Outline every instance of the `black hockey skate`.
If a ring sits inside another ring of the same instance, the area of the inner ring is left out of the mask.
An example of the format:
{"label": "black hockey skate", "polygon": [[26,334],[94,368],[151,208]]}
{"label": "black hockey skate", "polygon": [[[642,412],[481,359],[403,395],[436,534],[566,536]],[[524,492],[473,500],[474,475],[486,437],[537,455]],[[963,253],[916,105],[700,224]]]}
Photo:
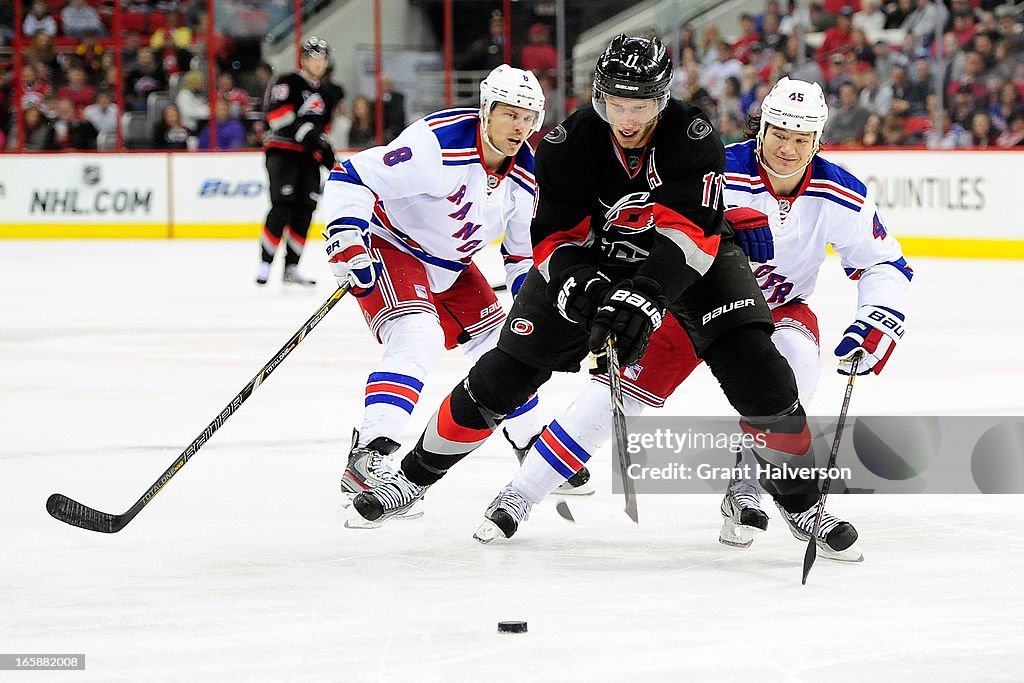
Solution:
{"label": "black hockey skate", "polygon": [[520,494],[510,483],[498,495],[491,503],[485,512],[485,520],[474,534],[474,538],[480,542],[486,544],[497,538],[511,538],[516,532],[520,524],[527,519],[533,504]]}
{"label": "black hockey skate", "polygon": [[[825,558],[845,562],[863,562],[863,556],[856,544],[859,535],[853,525],[836,517],[824,510],[816,543],[820,555]],[[793,536],[805,544],[810,538],[818,508],[818,504],[803,512],[792,514],[776,503]]]}
{"label": "black hockey skate", "polygon": [[756,485],[746,481],[741,480],[731,482],[721,504],[721,513],[724,518],[719,538],[720,543],[734,547],[745,548],[750,547],[755,537],[767,529],[769,518],[760,504],[761,492]]}

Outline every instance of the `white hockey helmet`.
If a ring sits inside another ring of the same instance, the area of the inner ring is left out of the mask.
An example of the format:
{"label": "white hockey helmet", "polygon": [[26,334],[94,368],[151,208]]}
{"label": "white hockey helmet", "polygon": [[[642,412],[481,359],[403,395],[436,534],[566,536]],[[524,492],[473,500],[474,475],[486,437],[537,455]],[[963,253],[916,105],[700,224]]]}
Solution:
{"label": "white hockey helmet", "polygon": [[502,64],[494,69],[480,84],[480,107],[483,132],[486,133],[486,125],[491,110],[495,104],[502,103],[530,110],[536,113],[537,117],[531,132],[540,132],[543,123],[545,108],[545,96],[538,80],[532,72],[512,67],[506,64]]}
{"label": "white hockey helmet", "polygon": [[[768,125],[795,132],[810,132],[814,134],[811,158],[819,151],[821,138],[828,116],[828,108],[821,87],[816,83],[782,77],[765,97],[761,105],[759,130],[757,134],[756,151],[757,157],[761,159],[761,148]],[[780,178],[787,178],[803,171],[803,168],[785,175],[778,175],[765,164],[765,168],[773,175]]]}
{"label": "white hockey helmet", "polygon": [[765,97],[761,106],[761,118],[758,136],[760,141],[769,124],[784,129],[799,132],[811,132],[815,134],[814,142],[816,150],[828,116],[828,108],[821,87],[816,83],[782,77]]}

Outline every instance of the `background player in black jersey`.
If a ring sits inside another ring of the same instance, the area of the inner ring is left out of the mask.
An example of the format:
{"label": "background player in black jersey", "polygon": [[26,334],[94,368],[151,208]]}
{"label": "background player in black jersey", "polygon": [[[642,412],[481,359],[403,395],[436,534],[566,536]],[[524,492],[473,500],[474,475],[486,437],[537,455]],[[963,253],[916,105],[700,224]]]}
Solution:
{"label": "background player in black jersey", "polygon": [[[570,116],[544,139],[537,152],[538,205],[531,228],[536,268],[530,272],[513,304],[497,347],[477,360],[466,379],[450,393],[392,479],[355,497],[353,507],[364,520],[381,522],[409,508],[438,478],[488,438],[498,424],[556,371],[574,372],[590,350],[599,354],[611,333],[624,368],[642,358],[652,332],[666,320],[683,328],[743,419],[743,429],[768,443],[755,454],[772,463],[805,466],[812,460],[811,441],[792,370],[770,341],[774,323],[746,260],[722,217],[723,146],[701,110],[669,97],[672,63],[660,41],[618,35],[597,62],[592,106]],[[573,420],[569,411],[556,418],[536,441],[527,458],[543,457],[552,467],[551,489],[586,462],[599,444],[588,444],[581,429],[573,439],[560,423]],[[477,538],[511,537],[530,510],[551,488],[513,479],[490,505]],[[818,501],[815,479],[790,480],[764,484],[787,511],[805,511]]]}
{"label": "background player in black jersey", "polygon": [[271,205],[260,239],[261,260],[256,281],[260,286],[267,282],[275,255],[283,237],[286,246],[284,282],[311,286],[316,282],[303,276],[298,267],[310,223],[320,195],[321,182],[320,167],[332,168],[335,162],[334,152],[324,132],[342,91],[324,80],[328,70],[330,49],[326,41],[311,35],[302,45],[301,70],[285,74],[269,84],[265,97],[265,108],[269,132],[264,147],[270,187]]}

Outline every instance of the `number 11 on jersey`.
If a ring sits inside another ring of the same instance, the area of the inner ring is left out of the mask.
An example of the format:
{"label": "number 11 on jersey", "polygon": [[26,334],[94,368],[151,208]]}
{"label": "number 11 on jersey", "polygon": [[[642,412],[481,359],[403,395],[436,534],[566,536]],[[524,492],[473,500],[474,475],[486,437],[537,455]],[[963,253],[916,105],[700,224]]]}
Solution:
{"label": "number 11 on jersey", "polygon": [[717,209],[722,190],[724,179],[723,174],[717,174],[713,172],[709,172],[703,176],[702,205],[713,210]]}

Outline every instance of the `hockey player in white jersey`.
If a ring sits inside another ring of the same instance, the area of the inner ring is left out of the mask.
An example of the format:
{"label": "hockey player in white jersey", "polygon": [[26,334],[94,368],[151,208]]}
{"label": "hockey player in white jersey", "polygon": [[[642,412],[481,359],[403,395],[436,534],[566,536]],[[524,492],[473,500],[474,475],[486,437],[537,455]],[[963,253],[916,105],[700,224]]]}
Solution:
{"label": "hockey player in white jersey", "polygon": [[[751,267],[776,321],[772,340],[795,372],[801,403],[810,403],[820,374],[819,335],[816,316],[807,304],[829,244],[838,252],[847,276],[858,283],[858,305],[854,320],[834,349],[842,375],[855,353],[863,353],[859,373],[881,373],[904,330],[903,297],[913,275],[895,238],[889,235],[866,188],[856,177],[817,154],[828,111],[819,85],[783,77],[766,97],[758,120],[751,120],[754,139],[726,147],[725,204],[739,244],[752,260]],[[504,511],[518,522],[525,519],[531,507],[562,482],[573,461],[585,461],[610,437],[611,425],[607,377],[597,378],[558,421],[562,431],[557,444],[540,444],[530,451],[511,484],[518,504]],[[700,362],[686,334],[666,315],[666,323],[651,338],[650,347],[641,362],[624,370],[622,382],[626,415],[637,416],[648,406],[659,407]],[[724,520],[719,540],[735,547],[749,547],[755,535],[767,528],[768,518],[761,505],[762,490],[756,481],[733,481],[720,507]],[[861,561],[854,527],[825,511],[817,543],[822,556],[842,561]],[[796,515],[779,508],[793,535],[804,542],[809,539],[818,505]],[[487,520],[476,535],[485,541],[496,536]],[[577,454],[575,458],[560,457],[562,450]],[[709,182],[707,192],[720,191]]]}
{"label": "hockey player in white jersey", "polygon": [[[384,355],[366,382],[363,422],[356,432],[341,483],[343,494],[352,495],[384,480],[390,474],[388,456],[400,447],[397,441],[414,408],[431,369],[443,349],[459,347],[473,360],[495,345],[505,314],[488,282],[471,259],[489,243],[503,237],[502,248],[508,289],[515,295],[532,263],[529,230],[536,192],[532,151],[526,139],[542,127],[545,99],[537,79],[530,72],[503,65],[493,70],[480,85],[480,107],[441,110],[413,123],[390,145],[363,150],[334,168],[324,189],[326,250],[332,272],[341,285],[350,285],[372,334],[384,347]],[[524,455],[530,440],[543,429],[533,396],[506,421],[506,438]]]}

